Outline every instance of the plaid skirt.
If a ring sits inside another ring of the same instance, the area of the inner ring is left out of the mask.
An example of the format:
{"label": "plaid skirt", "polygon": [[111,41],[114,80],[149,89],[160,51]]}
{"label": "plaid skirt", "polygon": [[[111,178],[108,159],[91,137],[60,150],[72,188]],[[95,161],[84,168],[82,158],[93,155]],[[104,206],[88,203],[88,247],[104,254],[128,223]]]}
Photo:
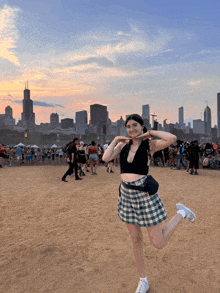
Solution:
{"label": "plaid skirt", "polygon": [[[153,195],[149,196],[148,192],[141,191],[139,190],[129,189],[120,184],[119,188],[118,209],[118,215],[121,220],[126,223],[131,224],[142,226],[142,227],[147,226],[153,226],[158,224],[166,219],[167,215],[162,202],[158,194],[156,193]],[[138,186],[142,186],[146,176],[135,181],[131,182],[125,182],[125,183]]]}

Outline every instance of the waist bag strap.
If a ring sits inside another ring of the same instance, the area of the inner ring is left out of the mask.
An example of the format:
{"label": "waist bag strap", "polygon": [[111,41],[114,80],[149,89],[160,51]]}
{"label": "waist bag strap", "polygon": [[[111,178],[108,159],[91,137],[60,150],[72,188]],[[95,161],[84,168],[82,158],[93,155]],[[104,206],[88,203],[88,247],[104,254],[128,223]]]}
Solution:
{"label": "waist bag strap", "polygon": [[144,191],[146,192],[146,188],[141,186],[138,186],[127,184],[126,183],[122,181],[121,184],[125,187],[131,189],[139,190]]}

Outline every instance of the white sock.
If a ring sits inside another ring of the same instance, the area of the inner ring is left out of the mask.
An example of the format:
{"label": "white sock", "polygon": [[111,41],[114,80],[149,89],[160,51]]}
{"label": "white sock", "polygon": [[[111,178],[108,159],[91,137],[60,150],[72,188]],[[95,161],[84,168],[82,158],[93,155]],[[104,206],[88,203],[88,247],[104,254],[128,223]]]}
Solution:
{"label": "white sock", "polygon": [[184,219],[186,215],[186,214],[184,210],[178,210],[177,213],[181,214],[183,217]]}
{"label": "white sock", "polygon": [[148,282],[147,277],[143,278],[139,278],[142,280],[146,280],[144,281]]}

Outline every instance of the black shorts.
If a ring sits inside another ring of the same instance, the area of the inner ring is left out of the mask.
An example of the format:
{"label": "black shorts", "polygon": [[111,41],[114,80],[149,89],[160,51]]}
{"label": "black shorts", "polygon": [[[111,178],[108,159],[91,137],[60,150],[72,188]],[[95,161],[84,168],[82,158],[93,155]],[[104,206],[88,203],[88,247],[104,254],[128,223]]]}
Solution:
{"label": "black shorts", "polygon": [[85,164],[86,162],[86,156],[84,155],[79,155],[78,163],[80,163]]}
{"label": "black shorts", "polygon": [[194,159],[190,159],[190,161],[189,168],[192,169],[192,168],[199,169],[199,159],[193,158]]}

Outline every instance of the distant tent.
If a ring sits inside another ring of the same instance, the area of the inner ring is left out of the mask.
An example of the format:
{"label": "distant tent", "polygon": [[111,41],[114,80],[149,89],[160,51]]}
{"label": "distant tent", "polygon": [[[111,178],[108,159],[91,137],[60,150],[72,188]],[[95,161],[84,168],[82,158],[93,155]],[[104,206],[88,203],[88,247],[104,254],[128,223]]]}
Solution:
{"label": "distant tent", "polygon": [[14,147],[26,146],[22,143],[19,143],[19,144]]}
{"label": "distant tent", "polygon": [[51,148],[57,148],[57,145],[55,143],[52,147],[51,145]]}
{"label": "distant tent", "polygon": [[32,145],[31,148],[40,148],[36,145]]}

